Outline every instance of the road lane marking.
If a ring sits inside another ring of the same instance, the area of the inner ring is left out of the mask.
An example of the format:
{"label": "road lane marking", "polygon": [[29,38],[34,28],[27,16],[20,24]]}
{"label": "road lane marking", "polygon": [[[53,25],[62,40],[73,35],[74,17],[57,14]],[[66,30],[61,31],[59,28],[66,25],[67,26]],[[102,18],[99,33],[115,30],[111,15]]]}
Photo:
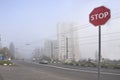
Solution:
{"label": "road lane marking", "polygon": [[[44,66],[56,68],[66,70],[68,70],[80,72],[92,73],[96,73],[95,74],[99,72],[95,71],[93,71],[83,70],[75,69],[67,68],[56,66],[43,64],[39,64],[39,65],[43,65]],[[101,72],[101,74],[110,75],[115,75],[120,76],[120,74],[116,73],[103,72]]]}

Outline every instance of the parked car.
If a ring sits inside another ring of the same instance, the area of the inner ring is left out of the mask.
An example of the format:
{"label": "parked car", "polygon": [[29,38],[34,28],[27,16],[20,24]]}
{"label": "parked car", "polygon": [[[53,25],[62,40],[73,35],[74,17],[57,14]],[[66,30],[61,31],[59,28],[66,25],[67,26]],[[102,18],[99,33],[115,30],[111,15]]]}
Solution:
{"label": "parked car", "polygon": [[11,61],[11,58],[8,58],[8,61]]}
{"label": "parked car", "polygon": [[40,60],[40,62],[38,63],[43,64],[48,64],[48,61],[46,60]]}
{"label": "parked car", "polygon": [[33,63],[36,59],[34,58],[32,59]]}

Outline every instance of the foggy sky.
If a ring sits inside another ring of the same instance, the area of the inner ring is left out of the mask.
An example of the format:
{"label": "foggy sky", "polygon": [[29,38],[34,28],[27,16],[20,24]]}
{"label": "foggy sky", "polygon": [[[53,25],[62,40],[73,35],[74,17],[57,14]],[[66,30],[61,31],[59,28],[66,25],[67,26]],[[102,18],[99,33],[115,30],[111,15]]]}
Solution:
{"label": "foggy sky", "polygon": [[[90,36],[92,35],[97,35],[98,33],[98,28],[93,26],[89,22],[89,15],[92,10],[96,7],[103,5],[111,9],[111,18],[108,22],[108,23],[103,26],[102,27],[102,34],[120,32],[120,26],[119,28],[120,20],[120,2],[119,0],[113,1],[115,0],[91,0],[93,1],[87,0],[1,0],[0,3],[0,33],[2,37],[2,45],[4,46],[8,46],[10,42],[13,42],[15,46],[19,52],[19,54],[24,55],[27,57],[29,56],[30,57],[32,52],[34,48],[39,47],[42,43],[43,45],[44,40],[56,38],[57,30],[57,24],[62,22],[71,23],[71,22],[76,23],[81,27],[77,29],[81,29],[85,27],[80,25],[89,24],[88,28],[82,30],[78,30],[79,32],[80,37]],[[112,40],[114,41],[111,41],[102,43],[102,49],[103,49],[102,53],[103,57],[107,58],[116,59],[120,59],[120,40],[114,40],[112,39],[120,39],[120,34],[116,33],[117,34],[106,35],[105,37],[103,36],[102,40]],[[94,58],[94,55],[97,50],[98,52],[97,44],[90,44],[88,45],[87,43],[95,42],[98,40],[96,36],[96,38],[80,40],[80,48],[81,56],[84,58],[90,58],[88,57]],[[24,44],[29,44],[27,43],[31,44],[28,46]]]}

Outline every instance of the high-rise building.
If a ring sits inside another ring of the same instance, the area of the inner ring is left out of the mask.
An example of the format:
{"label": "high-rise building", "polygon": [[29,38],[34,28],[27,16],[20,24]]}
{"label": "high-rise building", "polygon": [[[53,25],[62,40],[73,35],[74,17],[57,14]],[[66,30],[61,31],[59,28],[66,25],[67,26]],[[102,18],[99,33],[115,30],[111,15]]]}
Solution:
{"label": "high-rise building", "polygon": [[58,48],[59,56],[59,60],[67,60],[68,59],[78,61],[80,58],[79,44],[78,37],[78,32],[74,30],[75,28],[74,29],[75,25],[74,24],[70,24],[62,23],[63,24],[58,24],[58,44],[59,48],[58,46],[59,50]]}
{"label": "high-rise building", "polygon": [[57,40],[46,40],[44,44],[44,55],[53,59],[58,59],[58,49]]}
{"label": "high-rise building", "polygon": [[52,45],[53,49],[52,47],[53,51],[53,59],[58,60],[58,45],[57,40],[52,40]]}
{"label": "high-rise building", "polygon": [[51,57],[51,41],[49,40],[45,40],[43,50],[44,48],[44,55],[48,57]]}

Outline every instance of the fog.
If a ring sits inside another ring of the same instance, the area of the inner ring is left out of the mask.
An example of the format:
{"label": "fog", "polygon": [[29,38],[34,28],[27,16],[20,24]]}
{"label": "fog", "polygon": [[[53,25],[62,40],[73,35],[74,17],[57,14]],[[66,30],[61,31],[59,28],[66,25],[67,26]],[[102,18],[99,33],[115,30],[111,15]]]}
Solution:
{"label": "fog", "polygon": [[[57,39],[57,25],[64,22],[67,23],[73,23],[77,24],[75,27],[77,30],[79,34],[80,56],[82,58],[95,58],[95,53],[99,52],[98,51],[98,27],[94,27],[93,25],[89,23],[89,15],[92,10],[96,7],[103,5],[107,7],[111,10],[111,18],[104,26],[100,26],[102,27],[102,56],[103,58],[116,59],[120,59],[120,49],[119,51],[120,45],[120,26],[119,28],[120,20],[120,8],[120,4],[119,6],[120,1],[104,0],[97,1],[83,0],[50,0],[45,1],[39,0],[11,0],[13,1],[5,0],[4,1],[0,1],[0,28],[1,40],[2,46],[9,46],[9,43],[12,42],[14,43],[15,47],[16,54],[15,54],[17,58],[28,58],[26,59],[33,57],[33,55],[35,48],[40,48],[44,46],[44,42],[47,40],[53,40]],[[88,37],[90,36],[95,36],[93,37]],[[88,24],[88,26],[85,25]]]}

